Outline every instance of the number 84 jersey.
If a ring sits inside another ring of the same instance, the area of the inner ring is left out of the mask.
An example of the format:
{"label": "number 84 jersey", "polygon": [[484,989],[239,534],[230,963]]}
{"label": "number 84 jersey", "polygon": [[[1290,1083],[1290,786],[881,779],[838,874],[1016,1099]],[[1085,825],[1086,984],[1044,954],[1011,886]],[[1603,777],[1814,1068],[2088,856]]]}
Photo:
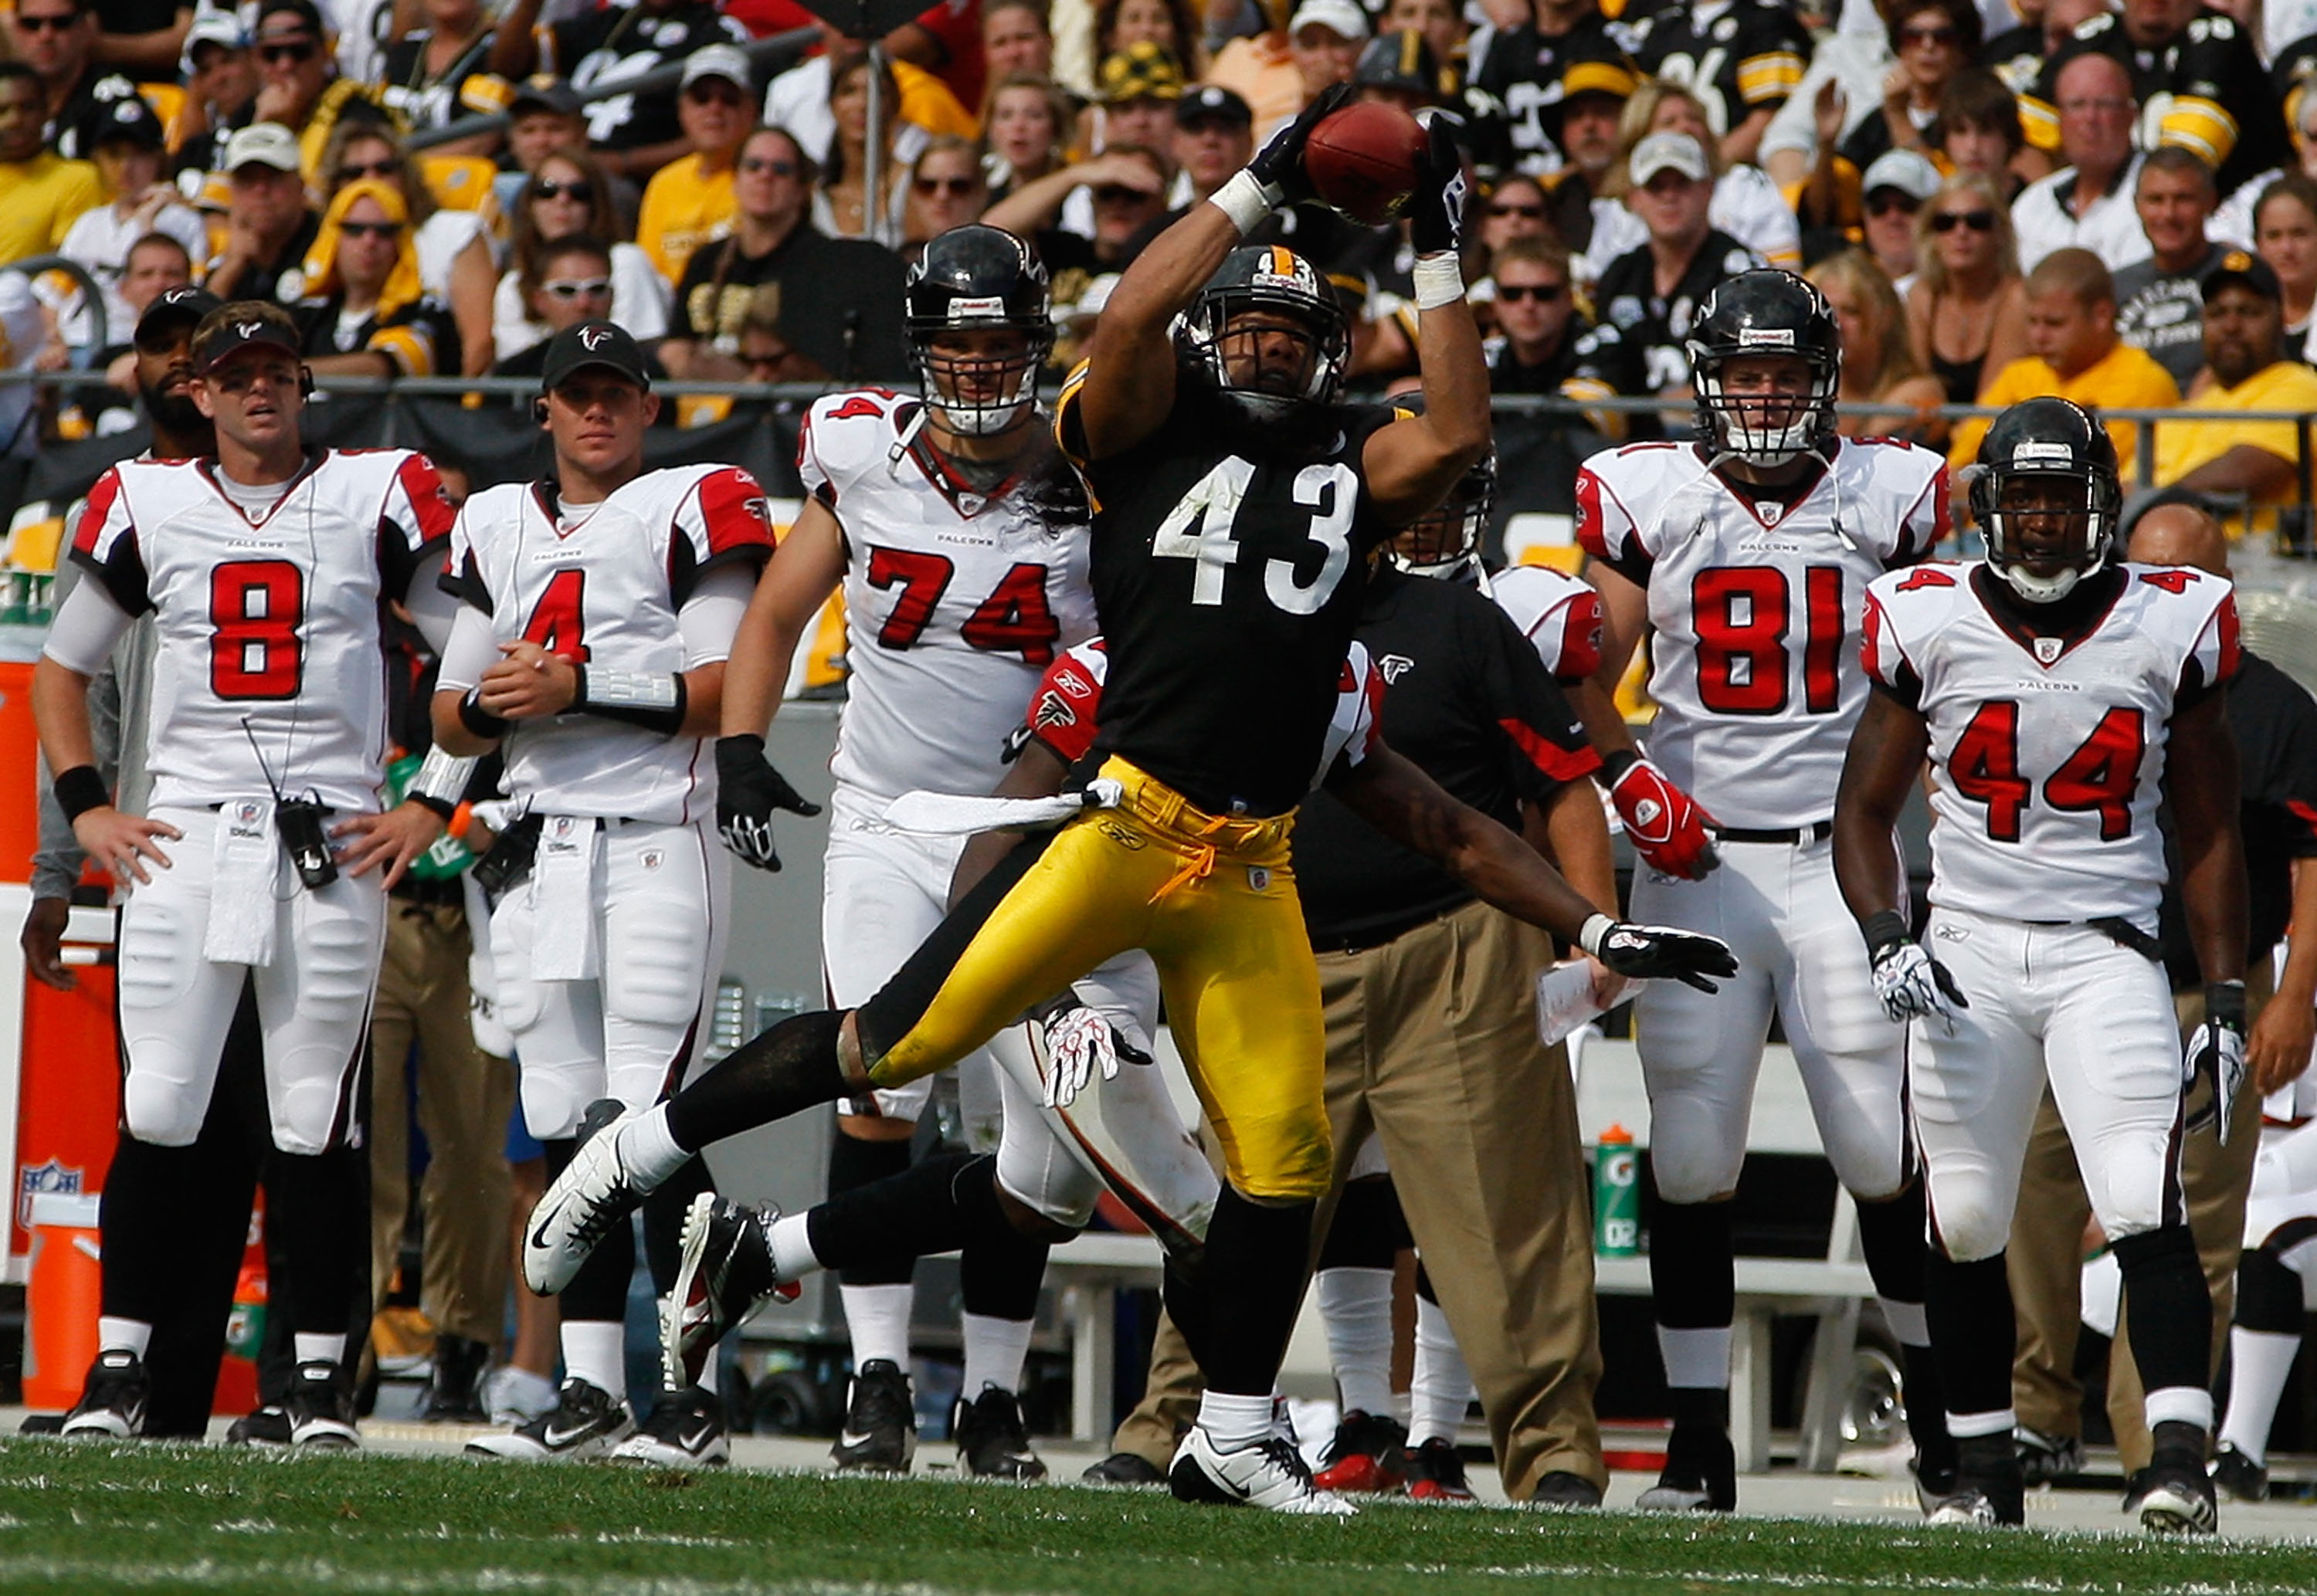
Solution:
{"label": "number 84 jersey", "polygon": [[1595,455],[1579,473],[1577,537],[1588,554],[1645,589],[1653,637],[1649,691],[1658,709],[1646,740],[1651,759],[1726,827],[1783,830],[1829,819],[1848,739],[1867,692],[1857,650],[1866,586],[1887,570],[1919,562],[1947,530],[1945,460],[1928,450],[1892,441],[1844,439],[1808,486],[1772,494],[1711,470],[1695,445],[1645,442]]}
{"label": "number 84 jersey", "polygon": [[2240,654],[2232,587],[2224,579],[2190,569],[2125,565],[2094,573],[2077,590],[2093,602],[2089,619],[2065,636],[2034,635],[2017,624],[1996,573],[1978,564],[1928,566],[1878,580],[1868,593],[1864,662],[1876,684],[1923,715],[1930,739],[1934,905],[2010,919],[2076,922],[2121,916],[2152,932],[2168,869],[2157,816],[2170,718],[2235,675]]}

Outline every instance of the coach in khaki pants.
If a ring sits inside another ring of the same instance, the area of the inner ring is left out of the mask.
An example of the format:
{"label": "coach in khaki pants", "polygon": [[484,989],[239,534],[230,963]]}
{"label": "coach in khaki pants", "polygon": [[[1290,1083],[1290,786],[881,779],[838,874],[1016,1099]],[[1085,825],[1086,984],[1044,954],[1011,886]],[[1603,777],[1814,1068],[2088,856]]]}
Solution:
{"label": "coach in khaki pants", "polygon": [[[2181,1151],[2183,1191],[2214,1310],[2214,1367],[2227,1345],[2248,1192],[2259,1141],[2261,1093],[2294,1078],[2308,1062],[2317,1016],[2317,700],[2277,668],[2248,651],[2229,694],[2229,718],[2241,764],[2241,815],[2250,889],[2248,1074],[2234,1108],[2231,1140],[2223,1146],[2211,1124],[2186,1134]],[[2040,1472],[2065,1471],[2067,1449],[2080,1443],[2081,1388],[2072,1371],[2080,1316],[2080,1268],[2089,1208],[2070,1143],[2046,1091],[2033,1132],[2007,1262],[2019,1327],[2012,1384],[2024,1458]],[[2167,504],[2146,511],[2133,531],[2128,557],[2143,563],[2190,566],[2227,575],[2227,542],[2217,522],[2184,504]],[[2150,1463],[2152,1442],[2141,1413],[2142,1384],[2124,1337],[2117,1337],[2111,1354],[2107,1397],[2120,1459],[2128,1476]],[[2201,977],[2186,958],[2173,960],[2176,1004],[2184,1037],[2204,1018]],[[2281,983],[2272,982],[2270,955],[2289,923],[2299,926]],[[2212,1087],[2200,1083],[2188,1098],[2191,1116],[2209,1106]],[[2167,948],[2177,910],[2168,892]]]}
{"label": "coach in khaki pants", "polygon": [[[1588,1198],[1566,1055],[1537,1043],[1533,978],[1553,960],[1546,935],[1480,903],[1430,863],[1387,841],[1323,791],[1300,812],[1293,845],[1297,879],[1319,966],[1328,1042],[1327,1082],[1337,1190],[1370,1135],[1381,1137],[1409,1226],[1480,1391],[1505,1489],[1513,1501],[1597,1502],[1606,1478],[1591,1399],[1600,1371]],[[1615,896],[1606,823],[1588,777],[1598,761],[1528,641],[1475,588],[1384,569],[1373,577],[1358,634],[1389,682],[1380,719],[1384,739],[1464,802],[1528,834],[1586,896],[1612,909]],[[1145,1399],[1117,1431],[1115,1449],[1163,1468],[1194,1405],[1198,1374],[1168,1325],[1156,1346]]]}

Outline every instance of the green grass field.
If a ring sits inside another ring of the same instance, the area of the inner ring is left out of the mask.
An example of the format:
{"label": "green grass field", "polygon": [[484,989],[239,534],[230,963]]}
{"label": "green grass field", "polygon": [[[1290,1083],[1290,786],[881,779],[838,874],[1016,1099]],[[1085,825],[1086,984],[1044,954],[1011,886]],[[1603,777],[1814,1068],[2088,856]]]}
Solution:
{"label": "green grass field", "polygon": [[424,1458],[308,1459],[166,1448],[114,1450],[22,1440],[0,1447],[0,1589],[52,1592],[602,1592],[605,1596],[722,1596],[760,1592],[813,1596],[930,1596],[953,1592],[1086,1592],[1086,1596],[1356,1596],[1504,1591],[1542,1578],[1568,1592],[1686,1592],[1731,1591],[2180,1592],[2304,1596],[2317,1589],[2317,1551],[2262,1546],[2156,1544],[2134,1538],[1939,1532],[1793,1520],[1672,1521],[1631,1516],[1373,1506],[1348,1522],[1180,1507],[1155,1493],[739,1473],[686,1476],[595,1468],[480,1466]]}

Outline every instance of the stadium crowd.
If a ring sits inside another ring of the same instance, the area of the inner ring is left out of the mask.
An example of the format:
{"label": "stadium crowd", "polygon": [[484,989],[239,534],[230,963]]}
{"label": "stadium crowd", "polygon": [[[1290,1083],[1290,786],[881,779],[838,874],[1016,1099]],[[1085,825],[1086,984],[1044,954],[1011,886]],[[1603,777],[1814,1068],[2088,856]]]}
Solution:
{"label": "stadium crowd", "polygon": [[[2299,426],[2227,413],[2317,414],[2317,4],[2078,0],[1721,0],[1606,8],[1586,0],[944,0],[869,45],[791,1],[258,0],[233,10],[156,0],[15,0],[0,34],[0,324],[12,365],[89,375],[50,398],[0,397],[6,452],[137,426],[179,305],[266,302],[313,377],[571,379],[573,336],[625,330],[609,367],[637,383],[934,385],[911,294],[973,223],[1025,240],[1043,290],[1028,380],[1057,380],[1101,344],[1114,294],[1176,223],[1228,205],[1258,150],[1325,100],[1380,100],[1445,129],[1471,194],[1454,248],[1493,393],[1576,402],[1498,445],[1505,480],[1552,459],[1561,509],[1607,479],[1573,468],[1612,445],[1694,437],[1695,330],[1717,293],[1768,266],[1801,273],[1838,333],[1843,437],[1905,441],[1929,497],[1892,504],[1881,563],[1920,559],[1972,494],[1991,424],[1940,411],[2052,399],[2181,418],[2104,427],[2122,479],[2209,509],[2231,535],[2308,526],[2309,463]],[[1595,1505],[1606,1476],[1591,1401],[1601,1361],[1569,1072],[1531,1045],[1533,1008],[1498,1020],[1489,1047],[1530,1073],[1489,1099],[1487,1146],[1410,1104],[1453,1074],[1426,1005],[1464,1011],[1454,985],[1393,991],[1438,923],[1520,989],[1552,946],[1439,872],[1382,911],[1357,850],[1311,932],[1328,1003],[1336,1226],[1312,1247],[1346,1411],[1320,1485],[1467,1496],[1454,1441],[1476,1381],[1509,1491],[1546,1504]],[[480,1453],[718,1461],[722,1429],[698,1385],[640,1429],[626,1415],[617,1324],[510,1286],[511,1242],[593,1128],[516,1085],[517,1036],[494,1018],[479,905],[452,870],[398,882],[384,940],[366,1144],[258,1154],[194,1113],[205,1157],[319,1184],[306,1163],[357,1157],[370,1196],[363,1303],[392,1295],[416,1209],[425,1280],[363,1354],[282,1315],[266,1402],[237,1440],[307,1440],[301,1369],[432,1351],[428,1420],[510,1425]],[[1595,585],[1495,593],[1542,658],[1503,659],[1495,632],[1448,662],[1533,768],[1456,783],[1457,748],[1424,745],[1464,700],[1387,700],[1385,732],[1462,801],[1519,828],[1605,913],[1618,908],[1594,773],[1633,833],[1689,800],[1630,800],[1654,767],[1596,714],[1604,607],[1613,655],[1664,626],[1645,558],[1588,540]],[[1344,319],[1343,381],[1377,393],[1430,390],[1438,237],[1305,205],[1252,218],[1239,235],[1308,261]],[[2030,1480],[2078,1467],[2072,1267],[2086,1220],[2112,1199],[2080,1183],[2049,1101],[2009,1265],[2022,1324],[2017,1452]],[[1885,1127],[1817,1103],[1915,1392],[1926,1488],[1977,1436],[1936,1424],[1920,1188],[1906,1170],[1892,1090]],[[2276,673],[2237,734],[2259,963],[2314,891],[2317,704]],[[2273,1410],[2299,1338],[2298,1244],[2252,1245],[2231,1309],[2248,1190],[2261,1181],[2247,1140],[2192,1216],[2240,1400]],[[1035,1256],[969,1244],[960,1447],[976,1473],[1040,1475],[1017,1402],[1029,1324],[994,1281],[1038,1278]],[[1659,1322],[1677,1431],[1659,1507],[1727,1508],[1729,1304],[1676,1296],[1659,1276]],[[841,1274],[855,1369],[839,1465],[908,1467],[910,1263],[845,1253]],[[1725,1264],[1735,1143],[1659,1110],[1660,1243]],[[1170,1326],[1102,1479],[1157,1483],[1198,1404],[1197,1325]],[[109,1434],[198,1431],[206,1404],[162,1388],[210,1333],[150,1322],[134,1425],[101,1368],[74,1422]],[[883,1087],[844,1101],[828,1205],[909,1177],[917,1112]],[[2255,1081],[2288,1096],[2317,1029],[2317,954],[2293,944],[2278,977],[2256,981]],[[824,552],[776,562],[787,644],[828,595],[910,583],[829,530]],[[395,743],[418,757],[445,727],[415,595],[393,634]],[[37,979],[70,984],[56,949],[81,860],[52,825],[24,941]],[[1412,1413],[1389,1386],[1393,1261],[1410,1230],[1425,1256]],[[1339,1028],[1389,1026],[1433,1080],[1334,1079]],[[662,1293],[709,1213],[689,1190],[643,1231]],[[2217,1460],[2224,1490],[2258,1494],[2268,1426],[2231,1408]],[[2187,1406],[2117,1412],[2128,1466],[2160,1467]],[[1727,847],[1828,839],[1825,808],[1726,831]],[[2198,526],[2135,558],[2224,573],[2228,545]],[[939,916],[871,971],[829,971],[831,994],[863,1005]],[[2212,975],[2170,936],[2185,1026],[2200,1024]],[[872,489],[816,456],[803,484],[820,507]],[[261,1074],[247,1016],[226,1042],[225,1079]],[[1441,1189],[1394,1196],[1369,1137]],[[200,429],[183,412],[141,416],[157,455]],[[729,399],[666,404],[652,426],[720,421]],[[1313,834],[1370,811],[1342,793],[1311,801]],[[731,552],[713,518],[700,534],[702,583]],[[469,548],[469,603],[488,614],[485,548]],[[1025,600],[990,595],[991,627],[1028,625]],[[407,1168],[414,1120],[432,1154],[419,1190]],[[1704,864],[1650,854],[1659,887]],[[488,677],[465,728],[491,742]],[[1785,459],[1755,481],[1776,521]],[[810,1267],[837,1260],[815,1217]],[[138,694],[116,655],[121,725]],[[1109,1071],[1138,1032],[1118,1020]],[[666,68],[664,91],[616,86]]]}

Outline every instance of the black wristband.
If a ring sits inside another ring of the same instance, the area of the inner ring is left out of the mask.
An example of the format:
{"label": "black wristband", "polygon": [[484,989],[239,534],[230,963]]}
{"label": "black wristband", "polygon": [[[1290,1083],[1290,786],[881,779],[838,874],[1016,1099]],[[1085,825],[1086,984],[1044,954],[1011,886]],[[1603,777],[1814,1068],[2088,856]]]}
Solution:
{"label": "black wristband", "polygon": [[52,791],[69,824],[88,811],[111,805],[113,801],[110,788],[96,767],[91,763],[69,769],[57,775],[52,780]]}
{"label": "black wristband", "polygon": [[2241,1033],[2247,1030],[2247,995],[2244,982],[2206,983],[2204,989],[2205,1016],[2208,1021]]}
{"label": "black wristband", "polygon": [[1604,776],[1609,785],[1614,787],[1631,767],[1640,762],[1641,757],[1635,751],[1629,749],[1615,749],[1604,753],[1601,757]]}
{"label": "black wristband", "polygon": [[459,715],[462,725],[477,736],[491,740],[500,739],[507,730],[508,722],[482,709],[479,701],[479,689],[470,689],[460,701]]}
{"label": "black wristband", "polygon": [[1877,912],[1861,923],[1860,929],[1871,957],[1878,957],[1891,946],[1911,940],[1911,934],[1907,918],[1894,911]]}

